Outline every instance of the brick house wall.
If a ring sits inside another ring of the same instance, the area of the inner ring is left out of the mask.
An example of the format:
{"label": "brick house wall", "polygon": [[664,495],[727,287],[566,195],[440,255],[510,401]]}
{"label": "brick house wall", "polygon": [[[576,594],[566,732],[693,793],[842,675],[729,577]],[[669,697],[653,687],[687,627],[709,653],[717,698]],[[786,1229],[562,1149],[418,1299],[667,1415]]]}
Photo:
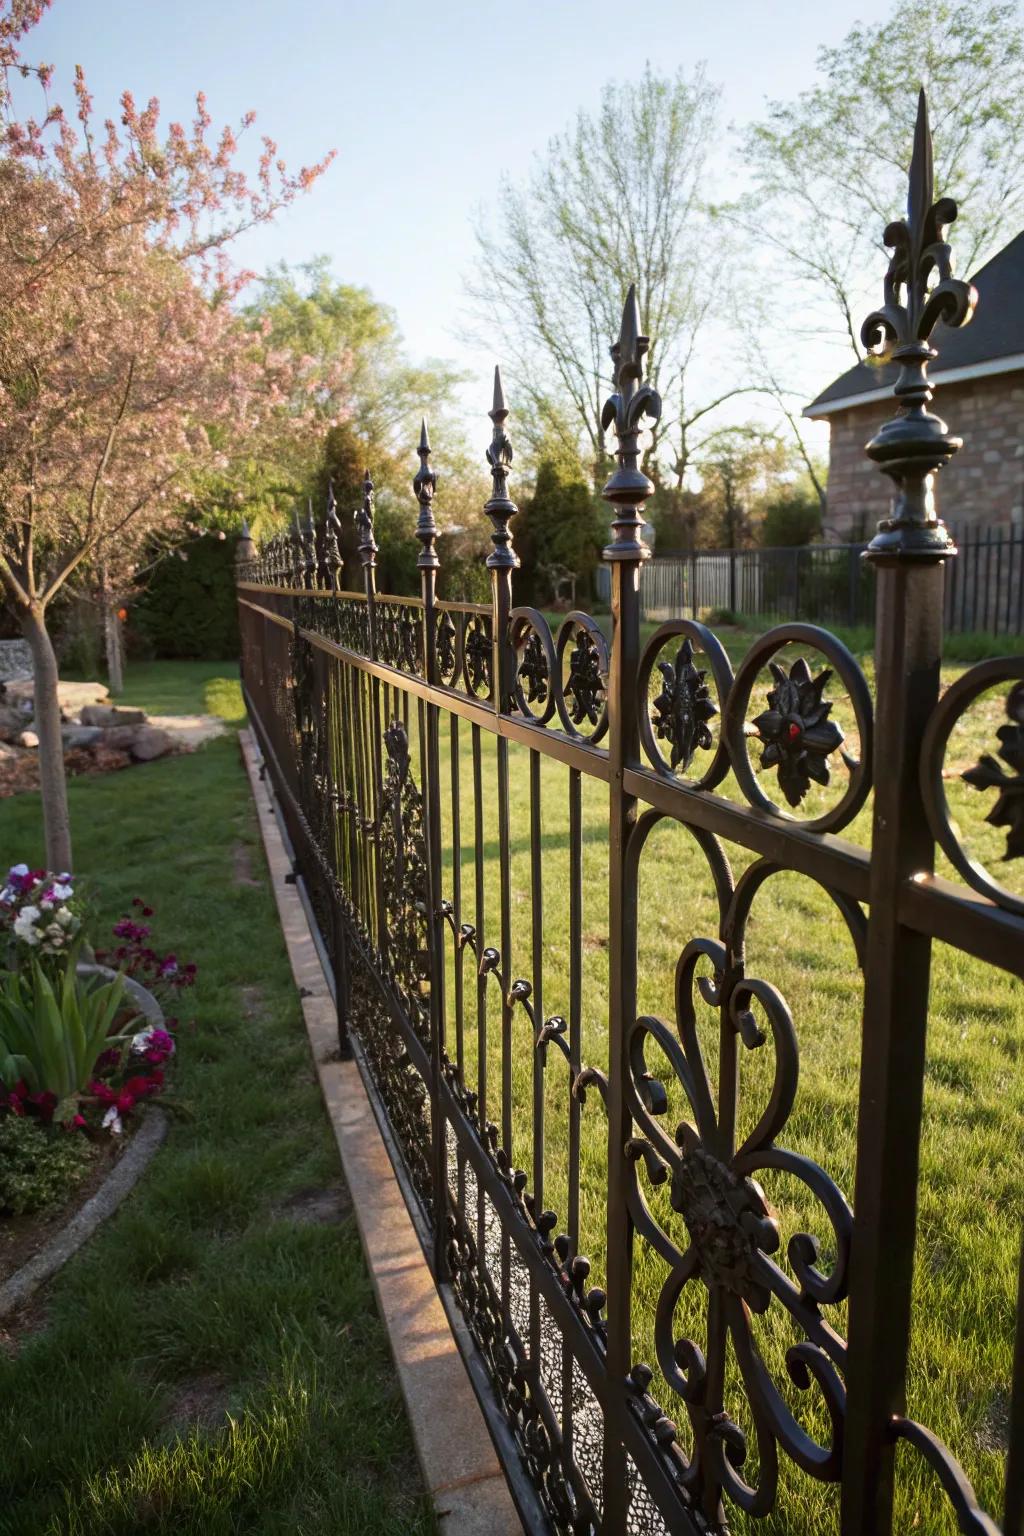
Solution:
{"label": "brick house wall", "polygon": [[[936,495],[941,517],[955,529],[1024,527],[1024,371],[941,385],[938,379],[932,409],[946,422],[953,434],[963,437],[964,446],[937,478]],[[837,411],[829,416],[831,434],[826,523],[830,538],[853,542],[872,535],[877,521],[888,513],[890,484],[864,452],[864,445],[893,413],[892,401],[877,401]]]}

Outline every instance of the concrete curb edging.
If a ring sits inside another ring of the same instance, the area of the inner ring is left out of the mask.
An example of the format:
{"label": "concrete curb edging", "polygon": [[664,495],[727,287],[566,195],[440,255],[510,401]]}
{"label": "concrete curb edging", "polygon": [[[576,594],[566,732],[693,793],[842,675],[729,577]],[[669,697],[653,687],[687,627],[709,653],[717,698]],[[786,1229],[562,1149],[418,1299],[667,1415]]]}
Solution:
{"label": "concrete curb edging", "polygon": [[78,1251],[104,1221],[114,1213],[139,1180],[165,1138],[168,1122],[165,1112],[152,1106],[147,1111],[143,1124],[134,1135],[124,1153],[99,1188],[62,1229],[58,1232],[24,1265],[12,1274],[0,1287],[0,1320],[21,1306]]}
{"label": "concrete curb edging", "polygon": [[421,1470],[444,1536],[522,1536],[522,1525],[403,1197],[355,1060],[337,1060],[337,1021],[335,1007],[281,835],[267,786],[260,783],[259,755],[250,731],[242,730],[238,736],[252,791],[280,920],[324,1101],[335,1135],[377,1301],[388,1335]]}

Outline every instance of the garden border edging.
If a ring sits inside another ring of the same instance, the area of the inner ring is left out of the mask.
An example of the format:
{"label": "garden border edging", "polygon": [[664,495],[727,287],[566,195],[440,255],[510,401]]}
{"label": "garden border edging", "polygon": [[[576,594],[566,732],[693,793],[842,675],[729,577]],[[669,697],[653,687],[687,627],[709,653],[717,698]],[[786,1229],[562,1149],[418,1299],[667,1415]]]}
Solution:
{"label": "garden border edging", "polygon": [[445,1536],[520,1536],[524,1530],[394,1171],[356,1061],[338,1059],[336,1009],[282,836],[267,783],[261,783],[259,752],[250,730],[241,730],[238,739],[253,795],[272,887],[324,1101],[335,1136],[377,1302],[388,1336],[424,1481]]}

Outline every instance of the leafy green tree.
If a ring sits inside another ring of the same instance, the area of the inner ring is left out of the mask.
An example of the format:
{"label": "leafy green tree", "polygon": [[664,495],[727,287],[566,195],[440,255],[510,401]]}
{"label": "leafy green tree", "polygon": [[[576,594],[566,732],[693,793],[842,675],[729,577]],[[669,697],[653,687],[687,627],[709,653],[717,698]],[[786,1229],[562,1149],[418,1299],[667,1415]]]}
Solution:
{"label": "leafy green tree", "polygon": [[752,543],[766,503],[790,469],[793,450],[778,435],[756,424],[752,423],[724,429],[713,435],[704,445],[698,463],[703,485],[703,508],[696,542],[707,547],[742,548]]}
{"label": "leafy green tree", "polygon": [[887,21],[869,26],[856,24],[838,46],[819,50],[819,78],[791,102],[769,102],[767,118],[748,129],[745,156],[757,182],[746,209],[760,246],[773,252],[785,274],[825,300],[839,331],[860,358],[860,323],[867,298],[865,282],[876,283],[883,230],[905,204],[919,81],[927,88],[934,140],[936,190],[955,198],[961,211],[956,225],[959,266],[969,274],[1019,230],[1024,214],[1024,32],[1018,7],[1009,1],[937,0],[929,6],[899,0]]}
{"label": "leafy green tree", "polygon": [[[270,343],[308,361],[306,384],[324,412],[325,427],[319,461],[305,462],[290,501],[302,508],[309,497],[319,518],[332,483],[342,530],[343,582],[349,589],[362,590],[363,579],[352,515],[362,500],[364,472],[369,469],[375,489],[375,534],[378,545],[378,584],[380,591],[409,592],[417,590],[414,498],[411,489],[421,417],[429,422],[439,480],[436,509],[440,527],[482,527],[481,509],[488,492],[481,455],[472,458],[455,423],[456,391],[463,377],[445,362],[431,361],[418,365],[409,362],[395,313],[364,288],[336,281],[327,258],[320,256],[294,270],[282,264],[267,273],[259,300],[245,311],[249,324],[266,330]],[[343,358],[348,415],[331,426],[333,402],[326,382]],[[264,488],[256,482],[254,492],[266,502]]]}
{"label": "leafy green tree", "polygon": [[533,490],[514,526],[514,542],[522,564],[522,575],[517,580],[517,591],[526,593],[539,602],[589,595],[591,582],[603,545],[608,542],[608,523],[588,483],[586,472],[578,457],[550,436],[542,445],[533,480]]}
{"label": "leafy green tree", "polygon": [[806,545],[820,537],[822,526],[820,499],[813,485],[806,481],[780,489],[766,498],[760,529],[760,543],[766,547]]}

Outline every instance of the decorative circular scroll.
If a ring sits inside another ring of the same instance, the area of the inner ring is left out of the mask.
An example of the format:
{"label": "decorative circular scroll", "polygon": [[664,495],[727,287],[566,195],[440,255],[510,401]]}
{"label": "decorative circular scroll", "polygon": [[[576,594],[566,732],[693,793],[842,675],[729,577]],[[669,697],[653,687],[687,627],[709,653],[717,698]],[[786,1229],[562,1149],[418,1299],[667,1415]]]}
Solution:
{"label": "decorative circular scroll", "polygon": [[481,614],[473,613],[466,616],[462,638],[462,671],[464,684],[468,693],[479,698],[490,698],[492,687],[491,673],[492,667],[492,643],[489,625]]}
{"label": "decorative circular scroll", "polygon": [[441,682],[446,686],[455,687],[461,664],[461,649],[458,628],[449,610],[442,609],[437,613],[435,640],[438,675]]}
{"label": "decorative circular scroll", "polygon": [[513,696],[516,707],[526,718],[545,726],[555,713],[558,688],[558,664],[550,629],[544,617],[534,607],[514,607],[509,616],[509,640],[515,659]]}
{"label": "decorative circular scroll", "polygon": [[[555,703],[563,729],[569,736],[596,745],[608,730],[607,685],[610,663],[608,645],[602,630],[591,617],[578,610],[568,614],[559,628],[555,643],[556,655],[556,682]],[[584,723],[593,728],[588,731],[579,729]],[[568,656],[568,677],[565,669]]]}
{"label": "decorative circular scroll", "polygon": [[[697,752],[713,752],[709,765],[698,778],[684,780],[695,789],[713,789],[728,772],[729,760],[724,734],[720,729],[717,745],[713,744],[709,721],[721,713],[733,683],[733,673],[724,648],[710,629],[694,621],[679,619],[660,625],[643,652],[638,675],[640,737],[644,751],[655,769],[674,780],[684,777]],[[694,665],[694,642],[708,662],[717,695],[717,705],[712,701],[711,691],[705,682],[706,671]],[[663,678],[662,692],[649,703],[651,676],[656,662]],[[673,661],[657,660],[670,640],[681,636],[681,643]],[[670,742],[670,757],[667,761],[658,744],[658,738]]]}
{"label": "decorative circular scroll", "polygon": [[1024,656],[991,659],[974,666],[953,683],[939,701],[926,730],[921,754],[920,781],[922,798],[933,835],[952,865],[969,885],[1007,911],[1024,916],[1024,899],[995,880],[985,867],[970,856],[954,828],[941,774],[951,731],[977,697],[1000,682],[1015,683],[1006,700],[1007,723],[997,730],[997,753],[1010,772],[987,753],[961,778],[978,789],[994,788],[1000,791],[986,818],[990,824],[1007,828],[1007,850],[1004,858],[1024,857]]}
{"label": "decorative circular scroll", "polygon": [[[872,701],[864,675],[848,648],[822,628],[802,623],[788,623],[769,630],[751,648],[738,671],[726,705],[723,730],[736,779],[749,804],[783,820],[796,821],[808,831],[836,831],[848,824],[862,807],[870,791],[873,720]],[[771,665],[776,685],[767,695],[768,708],[757,717],[755,739],[763,743],[762,767],[776,767],[783,791],[792,806],[800,803],[813,781],[829,783],[828,758],[842,747],[842,731],[828,718],[832,705],[824,696],[824,687],[833,673],[828,667],[815,676],[801,655],[788,670],[773,658],[783,645],[803,644],[824,656],[847,689],[860,735],[860,758],[856,761],[841,753],[850,775],[846,790],[836,804],[822,815],[804,820],[787,814],[761,789],[747,752],[747,710],[758,675],[766,662]]]}

